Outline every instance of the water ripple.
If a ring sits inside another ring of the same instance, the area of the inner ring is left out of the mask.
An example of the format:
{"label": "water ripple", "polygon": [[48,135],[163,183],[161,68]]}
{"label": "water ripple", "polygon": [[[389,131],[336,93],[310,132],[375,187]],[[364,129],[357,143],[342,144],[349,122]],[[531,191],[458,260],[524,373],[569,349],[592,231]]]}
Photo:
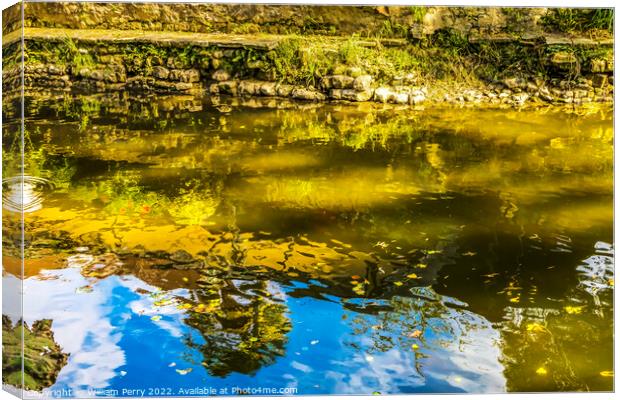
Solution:
{"label": "water ripple", "polygon": [[23,212],[28,213],[36,211],[42,208],[42,204],[46,193],[53,190],[54,186],[49,180],[39,177],[25,175],[23,176],[16,176],[2,179],[2,183],[3,191],[2,196],[4,209],[15,212]]}

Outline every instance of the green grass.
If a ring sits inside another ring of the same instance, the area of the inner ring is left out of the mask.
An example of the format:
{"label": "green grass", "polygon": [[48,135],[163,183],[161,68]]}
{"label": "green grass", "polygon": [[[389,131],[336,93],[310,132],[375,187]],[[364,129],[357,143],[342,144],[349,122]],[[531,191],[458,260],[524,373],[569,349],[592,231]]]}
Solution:
{"label": "green grass", "polygon": [[605,31],[611,33],[613,32],[614,9],[582,9],[556,8],[550,10],[542,19],[543,24],[549,29],[564,33],[588,33],[594,31]]}

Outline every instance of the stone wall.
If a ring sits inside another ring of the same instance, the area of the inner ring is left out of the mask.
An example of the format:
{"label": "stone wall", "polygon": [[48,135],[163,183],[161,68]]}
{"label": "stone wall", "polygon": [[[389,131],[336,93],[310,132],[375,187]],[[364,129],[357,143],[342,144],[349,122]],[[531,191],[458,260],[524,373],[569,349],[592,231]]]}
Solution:
{"label": "stone wall", "polygon": [[417,37],[424,34],[431,34],[442,29],[454,29],[465,35],[484,36],[501,34],[522,35],[540,35],[545,29],[540,19],[548,12],[547,8],[387,6],[327,6],[240,4],[189,4],[127,3],[57,2],[52,3],[34,2],[25,4],[25,26],[79,29],[110,29],[199,32],[250,33],[260,32],[285,34],[292,33],[343,35],[359,34],[364,37],[402,37],[410,35]]}
{"label": "stone wall", "polygon": [[[369,101],[417,105],[428,101],[503,104],[519,106],[532,101],[554,103],[576,103],[612,100],[613,86],[613,53],[558,51],[535,61],[546,65],[548,80],[533,76],[514,76],[468,88],[461,82],[422,82],[413,74],[398,76],[388,81],[383,81],[356,68],[349,68],[338,73],[326,73],[313,85],[299,83],[285,84],[270,72],[269,49],[183,46],[174,46],[169,43],[155,44],[133,43],[75,43],[74,53],[68,58],[62,58],[70,51],[61,43],[50,43],[44,40],[26,40],[25,91],[46,89],[85,93],[116,91],[126,91],[169,94],[203,94],[245,97],[281,97],[309,101],[343,101],[358,102]],[[8,91],[19,79],[19,65],[4,70],[3,88]]]}

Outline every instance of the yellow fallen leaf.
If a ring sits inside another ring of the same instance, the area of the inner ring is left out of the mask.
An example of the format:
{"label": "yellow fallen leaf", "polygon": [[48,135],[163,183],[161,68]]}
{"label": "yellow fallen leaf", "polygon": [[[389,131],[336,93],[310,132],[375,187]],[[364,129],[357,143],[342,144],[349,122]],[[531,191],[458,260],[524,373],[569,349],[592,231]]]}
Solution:
{"label": "yellow fallen leaf", "polygon": [[397,286],[402,286],[403,284],[402,282],[398,281],[397,281],[393,283]]}
{"label": "yellow fallen leaf", "polygon": [[186,277],[184,277],[181,279],[185,282],[188,282],[190,280]]}
{"label": "yellow fallen leaf", "polygon": [[413,343],[411,347],[413,350],[417,350],[419,349],[419,345],[414,343],[414,345]]}
{"label": "yellow fallen leaf", "polygon": [[514,297],[508,300],[511,302],[514,303],[518,303],[520,300],[521,299],[517,296],[518,297]]}
{"label": "yellow fallen leaf", "polygon": [[427,267],[427,265],[423,263],[419,263],[415,266],[418,268],[423,269]]}
{"label": "yellow fallen leaf", "polygon": [[538,323],[531,323],[526,326],[527,331],[538,332],[542,332],[546,331],[546,328],[540,324]]}
{"label": "yellow fallen leaf", "polygon": [[610,371],[606,370],[607,371],[601,371],[600,374],[601,376],[606,377],[613,377],[614,375],[614,371]]}
{"label": "yellow fallen leaf", "polygon": [[186,369],[176,369],[176,372],[181,375],[186,375],[192,371],[192,368],[188,368]]}
{"label": "yellow fallen leaf", "polygon": [[421,336],[422,335],[422,331],[420,330],[415,330],[408,335],[408,336],[412,338],[417,338]]}
{"label": "yellow fallen leaf", "polygon": [[407,275],[407,278],[413,279],[417,279],[419,277],[414,273]]}
{"label": "yellow fallen leaf", "polygon": [[162,317],[158,315],[154,315],[156,316],[152,316],[151,319],[151,320],[156,322],[160,320]]}
{"label": "yellow fallen leaf", "polygon": [[583,310],[584,306],[565,306],[564,309],[568,314],[580,314]]}
{"label": "yellow fallen leaf", "polygon": [[546,368],[541,366],[542,367],[539,367],[536,371],[537,374],[540,375],[546,375],[548,372]]}
{"label": "yellow fallen leaf", "polygon": [[610,278],[609,280],[608,278],[608,284],[612,287],[614,287],[614,278]]}

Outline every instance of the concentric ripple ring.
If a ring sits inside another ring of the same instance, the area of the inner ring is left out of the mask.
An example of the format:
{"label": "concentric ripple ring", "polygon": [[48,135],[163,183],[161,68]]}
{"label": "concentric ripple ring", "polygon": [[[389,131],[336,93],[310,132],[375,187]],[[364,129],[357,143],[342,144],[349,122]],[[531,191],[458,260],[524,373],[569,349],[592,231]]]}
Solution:
{"label": "concentric ripple ring", "polygon": [[30,213],[41,209],[45,194],[53,190],[54,186],[49,180],[39,177],[26,175],[22,176],[16,176],[2,179],[2,190],[3,208],[10,211]]}

